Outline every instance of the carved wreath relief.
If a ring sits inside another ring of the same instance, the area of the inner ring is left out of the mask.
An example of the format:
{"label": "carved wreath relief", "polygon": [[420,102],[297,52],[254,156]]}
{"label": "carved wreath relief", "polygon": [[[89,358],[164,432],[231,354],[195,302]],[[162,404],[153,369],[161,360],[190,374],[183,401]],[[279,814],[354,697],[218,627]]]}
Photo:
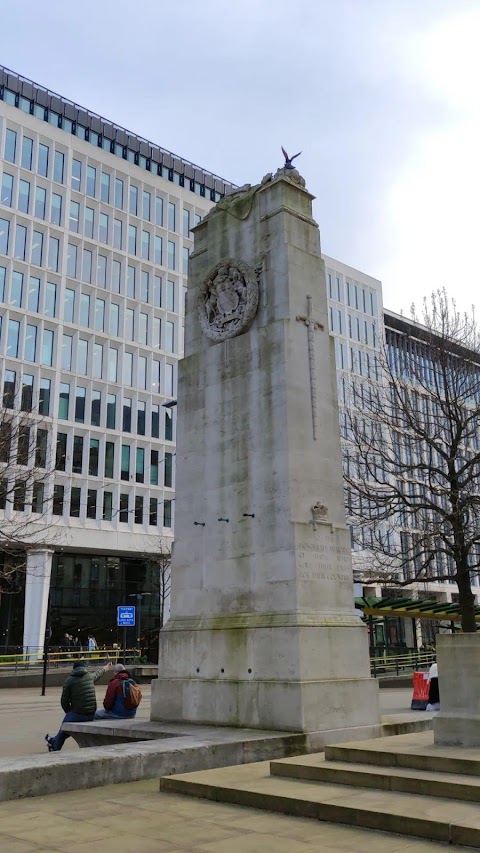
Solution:
{"label": "carved wreath relief", "polygon": [[198,314],[201,327],[206,336],[212,340],[219,341],[239,335],[250,325],[258,309],[259,289],[255,271],[243,262],[232,259],[224,259],[212,268],[201,287],[197,305]]}

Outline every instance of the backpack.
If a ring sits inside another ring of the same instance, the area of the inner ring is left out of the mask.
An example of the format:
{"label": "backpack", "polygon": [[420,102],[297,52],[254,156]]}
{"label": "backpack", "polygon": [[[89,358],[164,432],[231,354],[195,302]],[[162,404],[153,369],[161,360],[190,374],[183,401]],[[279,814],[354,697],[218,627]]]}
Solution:
{"label": "backpack", "polygon": [[131,679],[125,679],[122,683],[123,696],[126,710],[134,710],[139,706],[142,698],[142,693],[138,684]]}

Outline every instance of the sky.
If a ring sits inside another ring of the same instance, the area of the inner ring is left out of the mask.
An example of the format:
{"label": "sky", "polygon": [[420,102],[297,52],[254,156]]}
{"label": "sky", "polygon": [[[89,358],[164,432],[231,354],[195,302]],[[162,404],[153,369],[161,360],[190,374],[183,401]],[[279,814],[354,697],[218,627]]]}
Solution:
{"label": "sky", "polygon": [[480,77],[480,0],[295,0],[144,0],[137,4],[121,0],[0,0],[0,61],[9,68],[237,184],[255,183],[282,164],[281,144],[290,152],[302,151],[298,165],[315,199],[313,212],[321,230],[323,252],[383,281],[385,307],[406,313],[434,290],[444,286],[464,311],[479,303],[479,273],[476,255],[479,228],[480,168],[480,99],[477,94]]}

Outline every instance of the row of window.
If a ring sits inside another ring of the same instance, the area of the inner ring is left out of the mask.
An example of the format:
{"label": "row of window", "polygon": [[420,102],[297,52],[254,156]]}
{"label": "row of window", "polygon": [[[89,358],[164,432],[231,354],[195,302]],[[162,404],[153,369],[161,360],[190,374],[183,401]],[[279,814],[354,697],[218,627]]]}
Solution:
{"label": "row of window", "polygon": [[[161,362],[148,356],[100,343],[94,340],[81,338],[78,333],[72,334],[61,335],[61,354],[60,365],[62,369],[86,376],[144,390],[150,390],[154,393],[160,393],[161,375]],[[10,318],[7,327],[5,355],[10,358],[19,358],[29,362],[38,362],[43,366],[52,367],[54,362],[55,344],[55,331],[47,328],[40,329],[34,324]],[[173,387],[174,365],[165,361],[165,395],[173,396]],[[167,352],[174,352],[175,342],[173,322],[166,321],[166,342]],[[0,314],[0,340],[2,336],[2,318]]]}
{"label": "row of window", "polygon": [[[61,238],[36,229],[32,226],[18,222],[14,225],[9,220],[0,218],[0,254],[11,254],[16,260],[27,261],[36,266],[45,266],[53,272],[61,272]],[[97,284],[106,287],[107,269],[107,257],[91,248],[68,242],[66,273],[71,278],[79,278],[88,283],[92,283],[92,275],[94,268],[94,251],[97,257]],[[150,232],[141,231],[141,258],[163,267],[163,237],[156,235],[152,242]],[[137,250],[140,246],[136,226],[129,225],[127,251],[132,255],[137,255]],[[167,267],[173,271],[177,270],[177,249],[175,241],[167,240]],[[123,249],[123,225],[121,221],[114,219],[113,245],[114,249]],[[184,275],[188,274],[189,258],[189,248],[184,246],[182,269]],[[100,234],[100,242],[108,243],[108,227],[109,218],[107,214],[100,214],[101,221],[105,222],[105,241]]]}
{"label": "row of window", "polygon": [[377,296],[376,292],[351,281],[345,279],[345,285],[339,277],[328,273],[328,294],[330,299],[347,304],[348,306],[374,317],[377,316]]}
{"label": "row of window", "polygon": [[6,88],[0,87],[0,98],[10,105],[15,106],[23,111],[66,131],[129,162],[133,163],[178,185],[189,189],[202,197],[209,197],[211,201],[218,202],[223,195],[217,191],[206,189],[205,185],[188,178],[172,169],[163,166],[146,157],[95,132],[66,117],[44,107]]}
{"label": "row of window", "polygon": [[[124,396],[121,402],[121,418],[118,417],[118,398],[116,394],[106,393],[77,384],[74,392],[70,383],[62,382],[59,387],[57,414],[60,420],[88,423],[93,426],[103,426],[109,429],[121,429],[126,433],[135,432],[142,436],[147,434],[147,414],[149,423],[149,435],[153,438],[160,438],[160,414],[162,407],[158,404],[152,403],[147,407],[146,401],[132,399]],[[3,395],[3,406],[8,409],[15,408],[25,412],[37,411],[42,417],[53,414],[51,404],[51,380],[40,376],[38,399],[37,403],[34,375],[23,373],[20,384],[17,383],[17,376],[15,371],[6,368],[4,372]],[[173,413],[171,409],[164,409],[163,436],[166,441],[173,441]]]}
{"label": "row of window", "polygon": [[380,377],[380,365],[377,356],[367,351],[352,347],[337,339],[335,343],[336,365],[337,369],[348,370],[355,375],[363,376],[369,379],[379,381]]}
{"label": "row of window", "polygon": [[[159,501],[153,497],[149,499],[148,512],[144,496],[136,494],[132,502],[129,493],[120,493],[118,508],[114,508],[114,493],[107,490],[100,491],[73,486],[68,489],[62,484],[54,484],[53,499],[51,503],[52,515],[63,516],[67,510],[70,518],[80,518],[84,516],[90,519],[110,521],[117,519],[122,523],[144,524],[147,516],[149,526],[158,526],[159,520],[165,528],[172,528],[172,500]],[[46,491],[44,482],[35,481],[30,492],[26,481],[18,480],[11,487],[6,480],[0,480],[0,510],[5,510],[11,505],[14,512],[24,512],[29,509],[37,515],[47,511],[49,504],[46,498]],[[159,509],[163,504],[163,513],[159,513]],[[82,495],[86,490],[86,500]]]}
{"label": "row of window", "polygon": [[[112,479],[119,479],[115,463],[115,442],[105,441],[102,447],[102,454],[104,462],[103,472],[99,472],[100,439],[92,438],[88,439],[88,465],[85,460],[87,441],[83,435],[58,432],[56,442],[55,470],[78,474],[86,473],[90,476],[102,476]],[[119,467],[120,479],[128,482],[134,475],[132,471],[132,459],[135,458],[135,482],[144,484],[147,470],[147,479],[150,485],[159,485],[159,464],[163,463],[163,486],[171,489],[173,481],[173,458],[174,454],[168,451],[164,453],[163,460],[159,458],[160,450],[150,449],[150,460],[146,460],[146,448],[140,446],[136,447],[134,455],[130,444],[122,444]]]}

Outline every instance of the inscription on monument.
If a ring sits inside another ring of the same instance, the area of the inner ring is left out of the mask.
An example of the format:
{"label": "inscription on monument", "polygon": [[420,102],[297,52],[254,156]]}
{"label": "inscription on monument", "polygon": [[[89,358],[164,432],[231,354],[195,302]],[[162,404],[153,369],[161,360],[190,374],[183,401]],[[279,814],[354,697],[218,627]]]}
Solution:
{"label": "inscription on monument", "polygon": [[308,580],[333,581],[339,583],[351,583],[351,578],[349,571],[351,557],[349,549],[335,543],[327,544],[319,542],[298,542],[297,559],[300,578]]}

